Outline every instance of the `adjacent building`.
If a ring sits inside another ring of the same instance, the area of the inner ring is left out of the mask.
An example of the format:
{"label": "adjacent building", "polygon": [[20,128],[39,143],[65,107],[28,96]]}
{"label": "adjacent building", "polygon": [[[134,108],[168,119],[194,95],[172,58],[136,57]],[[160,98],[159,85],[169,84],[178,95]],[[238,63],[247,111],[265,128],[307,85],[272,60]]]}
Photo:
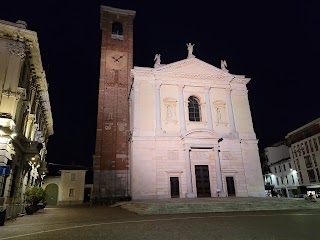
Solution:
{"label": "adjacent building", "polygon": [[0,20],[0,210],[6,209],[7,216],[13,216],[24,211],[24,193],[27,187],[41,185],[46,172],[46,161],[47,145],[49,136],[53,134],[53,123],[48,90],[48,86],[45,73],[42,66],[40,50],[36,32],[27,29],[26,23],[22,21],[18,21],[14,23]]}
{"label": "adjacent building", "polygon": [[48,206],[64,205],[68,205],[81,204],[85,202],[89,202],[92,190],[92,184],[86,184],[86,173],[88,169],[85,167],[77,166],[58,166],[59,169],[58,172],[54,171],[51,172],[52,167],[49,166],[49,171],[48,175],[44,179],[43,187],[46,193]]}
{"label": "adjacent building", "polygon": [[319,118],[293,131],[288,133],[285,138],[289,149],[290,156],[293,161],[294,166],[298,173],[300,188],[301,191],[305,191],[307,190],[311,191],[320,192],[320,174],[319,170],[320,166],[320,118]]}
{"label": "adjacent building", "polygon": [[272,145],[269,147],[265,148],[263,152],[260,157],[263,159],[266,164],[267,168],[263,171],[265,183],[266,190],[273,190],[280,194],[281,196],[290,197],[297,195],[297,189],[299,186],[297,172],[289,155],[289,147],[285,145],[285,141],[281,141]]}

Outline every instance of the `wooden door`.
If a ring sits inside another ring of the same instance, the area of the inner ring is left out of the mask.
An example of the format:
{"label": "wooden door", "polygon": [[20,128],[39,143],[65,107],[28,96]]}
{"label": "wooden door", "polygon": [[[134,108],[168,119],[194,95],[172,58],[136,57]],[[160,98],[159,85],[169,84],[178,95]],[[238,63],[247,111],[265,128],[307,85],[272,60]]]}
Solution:
{"label": "wooden door", "polygon": [[211,197],[210,185],[210,181],[209,174],[208,165],[196,165],[195,168],[196,181],[197,193],[197,197]]}
{"label": "wooden door", "polygon": [[227,185],[228,196],[236,196],[234,182],[234,178],[232,177],[226,177],[226,181]]}
{"label": "wooden door", "polygon": [[178,198],[180,197],[179,186],[179,178],[177,177],[170,177],[171,194],[171,198]]}

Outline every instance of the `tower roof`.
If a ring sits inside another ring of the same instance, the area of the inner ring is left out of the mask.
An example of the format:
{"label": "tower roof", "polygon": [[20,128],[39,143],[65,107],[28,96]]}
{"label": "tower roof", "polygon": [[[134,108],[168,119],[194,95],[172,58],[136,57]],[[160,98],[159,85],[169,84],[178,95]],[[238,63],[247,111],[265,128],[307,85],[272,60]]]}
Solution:
{"label": "tower roof", "polygon": [[133,15],[131,16],[135,17],[136,12],[132,10],[123,9],[111,7],[109,6],[105,6],[101,5],[101,12],[104,11],[113,13],[123,15]]}

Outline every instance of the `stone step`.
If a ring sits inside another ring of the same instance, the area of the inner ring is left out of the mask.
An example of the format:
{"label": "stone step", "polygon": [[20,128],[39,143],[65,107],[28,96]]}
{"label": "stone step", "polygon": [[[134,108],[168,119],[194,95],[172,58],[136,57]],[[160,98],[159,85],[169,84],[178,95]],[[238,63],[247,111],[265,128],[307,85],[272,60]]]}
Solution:
{"label": "stone step", "polygon": [[299,199],[257,198],[254,199],[250,198],[246,199],[246,198],[221,198],[217,199],[208,199],[204,200],[194,199],[193,201],[189,199],[157,201],[135,201],[127,202],[124,204],[119,204],[122,208],[142,215],[155,214],[166,214],[189,213],[218,212],[250,211],[284,210],[314,209],[320,209],[320,202],[308,202],[303,199]]}

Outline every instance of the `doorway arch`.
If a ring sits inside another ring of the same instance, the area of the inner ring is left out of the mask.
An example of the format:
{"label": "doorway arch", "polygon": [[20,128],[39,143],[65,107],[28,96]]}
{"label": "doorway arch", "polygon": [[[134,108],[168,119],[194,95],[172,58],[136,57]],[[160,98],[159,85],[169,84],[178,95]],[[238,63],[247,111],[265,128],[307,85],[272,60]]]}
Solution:
{"label": "doorway arch", "polygon": [[50,206],[55,206],[57,205],[58,197],[58,189],[59,189],[57,184],[52,183],[48,185],[47,185],[45,189],[46,194],[47,204]]}

